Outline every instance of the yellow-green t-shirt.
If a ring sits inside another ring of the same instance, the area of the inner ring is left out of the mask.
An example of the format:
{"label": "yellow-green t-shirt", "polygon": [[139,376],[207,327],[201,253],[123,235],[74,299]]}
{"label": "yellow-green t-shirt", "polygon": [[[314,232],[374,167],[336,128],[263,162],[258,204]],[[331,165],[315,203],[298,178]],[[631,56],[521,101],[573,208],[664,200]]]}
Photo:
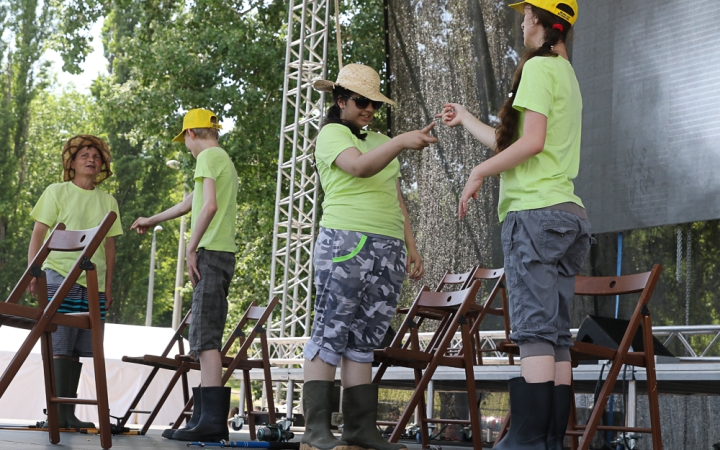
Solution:
{"label": "yellow-green t-shirt", "polygon": [[501,174],[499,203],[498,210],[500,221],[503,221],[508,212],[542,208],[568,202],[583,206],[579,197],[575,195],[573,180],[578,176],[580,155],[582,111],[582,100],[578,82],[573,69],[569,62],[561,57],[535,57],[525,63],[520,84],[512,106],[520,112],[519,135],[522,135],[525,111],[530,110],[547,116],[547,131],[545,145],[542,152],[516,167]]}
{"label": "yellow-green t-shirt", "polygon": [[[30,214],[33,219],[50,227],[48,234],[59,223],[65,224],[67,230],[81,230],[90,229],[98,226],[109,211],[114,211],[118,216],[105,237],[113,237],[123,233],[121,226],[118,204],[112,195],[106,193],[97,187],[92,190],[85,190],[70,182],[51,184],[43,193]],[[79,257],[80,252],[50,252],[41,269],[51,269],[66,277]],[[106,265],[105,240],[103,241],[90,260],[96,265],[99,291],[105,292]],[[82,271],[77,283],[87,288],[86,273]]]}
{"label": "yellow-green t-shirt", "polygon": [[396,158],[376,175],[366,178],[360,178],[349,174],[333,164],[338,155],[348,148],[354,147],[364,154],[390,140],[387,136],[373,132],[367,132],[367,138],[363,141],[354,136],[348,127],[340,124],[328,124],[323,127],[318,135],[315,154],[320,179],[325,195],[323,205],[323,216],[320,222],[321,227],[377,234],[404,240],[404,217],[400,208],[396,184],[400,173],[400,164]]}
{"label": "yellow-green t-shirt", "polygon": [[192,226],[194,230],[198,215],[203,205],[203,178],[213,179],[215,183],[217,210],[208,227],[198,245],[198,249],[202,248],[215,251],[236,252],[235,234],[237,203],[238,176],[234,165],[226,151],[218,147],[213,147],[201,151],[198,155],[194,174],[195,186],[192,207]]}

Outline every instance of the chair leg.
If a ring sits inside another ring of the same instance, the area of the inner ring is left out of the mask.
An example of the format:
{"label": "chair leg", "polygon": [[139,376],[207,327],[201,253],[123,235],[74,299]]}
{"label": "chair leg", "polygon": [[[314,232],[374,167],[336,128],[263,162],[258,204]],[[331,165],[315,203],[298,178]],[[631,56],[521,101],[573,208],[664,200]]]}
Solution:
{"label": "chair leg", "polygon": [[49,435],[49,439],[52,444],[56,444],[60,442],[58,418],[58,404],[52,401],[52,398],[57,397],[57,392],[54,372],[54,368],[52,352],[52,344],[51,333],[44,333],[41,339],[41,351],[44,371],[46,398],[46,406],[48,422]]}
{"label": "chair leg", "polygon": [[137,406],[147,390],[155,376],[159,372],[159,368],[155,366],[150,373],[134,399],[132,401],[123,417],[119,421],[118,426],[121,427],[125,426],[129,420],[133,410],[137,408]]}
{"label": "chair leg", "polygon": [[249,371],[243,370],[243,381],[245,388],[245,395],[247,412],[248,426],[251,440],[256,440],[256,431],[255,416],[253,413],[252,392],[250,380],[250,376]]}
{"label": "chair leg", "polygon": [[91,306],[91,313],[90,313],[94,368],[97,400],[100,439],[102,448],[107,449],[112,448],[111,426],[109,414],[109,407],[107,387],[107,381],[103,342],[103,334],[99,311]]}
{"label": "chair leg", "polygon": [[482,434],[478,409],[477,393],[475,384],[473,367],[466,366],[466,387],[468,391],[468,399],[470,408],[470,426],[473,438],[473,446],[474,450],[482,450],[482,439],[475,436],[480,437]]}
{"label": "chair leg", "polygon": [[188,363],[183,362],[180,366],[175,372],[168,385],[158,401],[156,405],[151,412],[142,429],[140,434],[145,435],[149,429],[157,415],[172,391],[175,385],[180,378],[182,374],[186,372],[186,364]]}

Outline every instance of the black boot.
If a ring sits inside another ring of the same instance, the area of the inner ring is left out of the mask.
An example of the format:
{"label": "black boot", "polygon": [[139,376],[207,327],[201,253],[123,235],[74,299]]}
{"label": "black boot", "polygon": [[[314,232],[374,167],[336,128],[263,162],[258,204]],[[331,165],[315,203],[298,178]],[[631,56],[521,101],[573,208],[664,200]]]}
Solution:
{"label": "black boot", "polygon": [[391,443],[386,440],[377,428],[378,384],[365,384],[343,389],[342,408],[344,426],[341,439],[352,445],[366,449],[383,450],[397,450],[406,449],[405,444]]}
{"label": "black boot", "polygon": [[509,432],[493,449],[500,450],[546,450],[548,433],[550,422],[550,411],[552,411],[554,385],[553,381],[542,383],[527,383],[522,376],[509,380],[510,403],[511,419]]}
{"label": "black boot", "polygon": [[176,430],[172,439],[183,441],[217,442],[229,439],[229,434],[227,422],[230,400],[230,388],[218,386],[216,387],[200,387],[200,395],[202,398],[202,410],[197,425],[190,429]]}
{"label": "black boot", "polygon": [[563,442],[568,424],[572,397],[572,390],[570,385],[554,385],[553,411],[550,422],[547,443],[548,450],[564,450]]}
{"label": "black boot", "polygon": [[[202,398],[201,391],[200,387],[192,388],[193,394],[193,412],[191,417],[185,427],[178,429],[185,431],[189,430],[195,427],[198,423],[202,410]],[[170,439],[173,439],[174,433],[178,430],[170,428],[163,431],[162,437]]]}
{"label": "black boot", "polygon": [[331,423],[332,405],[334,386],[334,381],[312,380],[303,383],[303,412],[305,420],[305,430],[301,439],[300,450],[348,450],[348,443],[337,439],[332,433],[330,429]]}

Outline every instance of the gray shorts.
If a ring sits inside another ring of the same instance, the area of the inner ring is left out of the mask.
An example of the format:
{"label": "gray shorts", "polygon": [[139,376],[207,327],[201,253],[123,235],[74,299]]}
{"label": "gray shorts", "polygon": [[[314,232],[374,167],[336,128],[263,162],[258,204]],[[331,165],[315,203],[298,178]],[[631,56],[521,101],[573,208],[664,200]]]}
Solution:
{"label": "gray shorts", "polygon": [[568,348],[572,346],[570,327],[570,306],[574,296],[575,276],[581,271],[591,245],[590,223],[569,212],[558,210],[529,210],[508,213],[502,227],[502,244],[505,257],[505,272],[508,284],[510,315],[512,332],[510,338],[519,344],[548,343],[555,347]]}
{"label": "gray shorts", "polygon": [[197,251],[197,267],[201,277],[194,289],[191,309],[192,313],[189,334],[190,355],[197,359],[199,352],[214,349],[220,350],[222,346],[222,340],[228,308],[227,300],[229,285],[234,273],[235,263],[235,253],[207,250],[202,248]]}
{"label": "gray shorts", "polygon": [[361,363],[373,362],[373,350],[379,346],[388,329],[398,303],[406,267],[406,252],[403,240],[378,235],[331,229],[321,227],[314,251],[315,282],[316,286],[315,313],[311,337],[304,349],[304,357],[311,360],[318,354],[321,360],[332,365],[338,365],[342,357]]}
{"label": "gray shorts", "polygon": [[[52,333],[53,356],[81,357],[93,357],[91,330],[81,329],[58,325],[56,331]],[[87,288],[75,283],[57,311],[61,313],[69,313],[88,312],[88,293]],[[54,296],[65,278],[54,270],[46,269],[45,272],[48,289],[48,301]],[[100,291],[99,296],[102,317],[104,328],[105,304],[105,294]]]}

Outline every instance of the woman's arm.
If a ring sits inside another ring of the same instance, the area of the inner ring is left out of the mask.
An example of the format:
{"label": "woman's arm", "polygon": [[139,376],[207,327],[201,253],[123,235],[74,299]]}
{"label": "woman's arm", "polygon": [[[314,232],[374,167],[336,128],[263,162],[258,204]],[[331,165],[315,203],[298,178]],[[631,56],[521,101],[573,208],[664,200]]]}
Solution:
{"label": "woman's arm", "polygon": [[484,145],[495,151],[496,145],[496,136],[494,128],[482,122],[467,111],[465,107],[456,103],[445,103],[443,113],[435,115],[440,119],[441,117],[446,126],[454,127],[458,125],[462,125],[478,140]]}
{"label": "woman's arm", "polygon": [[[45,237],[49,229],[49,226],[43,223],[36,221],[32,232],[28,250],[28,266],[30,265],[42,246]],[[36,295],[37,291],[36,282],[36,278],[33,277],[27,289],[27,291],[33,295]]]}
{"label": "woman's arm", "polygon": [[105,240],[106,273],[105,286],[105,307],[106,311],[109,310],[113,302],[112,292],[111,291],[116,255],[115,237],[107,237]]}
{"label": "woman's arm", "polygon": [[470,198],[477,198],[484,177],[496,175],[518,166],[537,154],[541,153],[544,147],[547,129],[547,117],[539,113],[526,109],[522,136],[510,146],[503,151],[475,167],[472,171],[462,193],[458,209],[458,218],[462,219],[467,213],[467,203]]}
{"label": "woman's arm", "polygon": [[429,134],[435,124],[434,122],[424,128],[404,133],[392,139],[364,154],[354,147],[347,148],[337,156],[334,162],[340,169],[353,176],[362,178],[366,178],[374,176],[382,170],[405,149],[409,149],[420,150],[437,141],[437,139]]}
{"label": "woman's arm", "polygon": [[424,263],[416,248],[416,244],[409,216],[403,199],[399,179],[396,184],[397,188],[398,198],[401,210],[404,217],[404,231],[405,245],[407,249],[407,264],[406,271],[409,275],[411,279],[416,280],[420,279],[424,273]]}

